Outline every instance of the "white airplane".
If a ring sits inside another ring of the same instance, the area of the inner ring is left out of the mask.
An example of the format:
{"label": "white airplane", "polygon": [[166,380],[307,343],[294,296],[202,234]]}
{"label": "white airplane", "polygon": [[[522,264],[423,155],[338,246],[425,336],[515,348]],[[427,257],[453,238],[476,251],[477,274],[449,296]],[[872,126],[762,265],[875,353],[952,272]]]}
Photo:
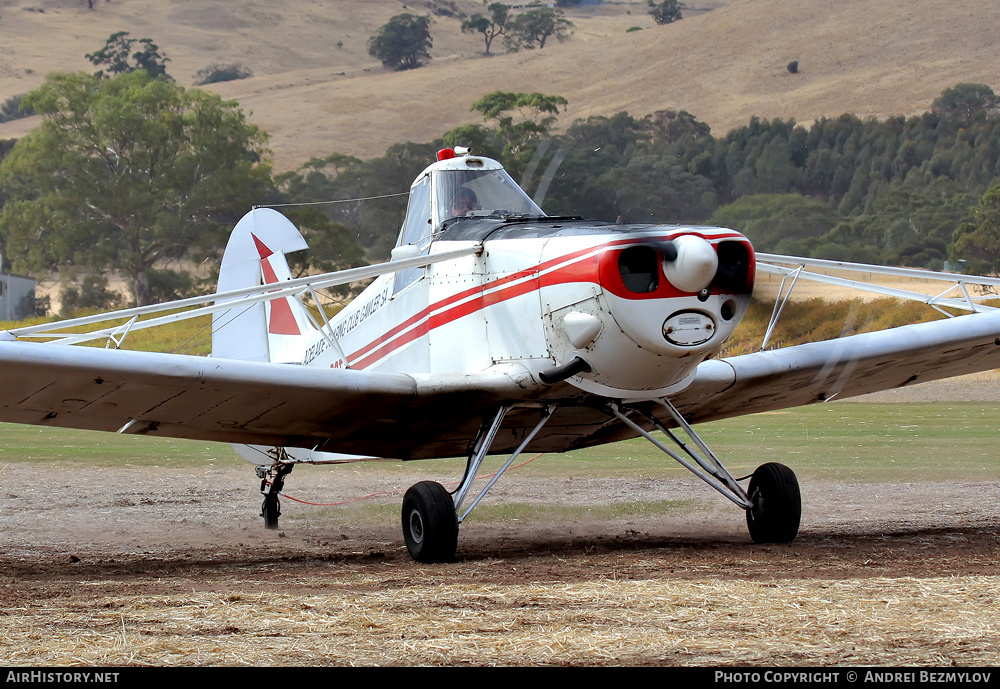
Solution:
{"label": "white airplane", "polygon": [[[448,561],[456,555],[459,526],[521,452],[559,452],[642,436],[745,511],[754,542],[790,542],[797,535],[802,504],[793,470],[770,461],[757,468],[745,488],[695,433],[690,423],[821,402],[1000,366],[1000,313],[970,297],[966,284],[1000,287],[1000,280],[900,269],[886,271],[954,282],[956,287],[933,298],[889,289],[883,292],[975,312],[945,320],[723,359],[713,358],[740,321],[750,300],[757,271],[857,285],[806,269],[831,267],[829,262],[756,254],[744,235],[726,228],[613,224],[545,215],[496,162],[448,148],[413,183],[399,240],[388,263],[292,280],[284,254],[307,248],[297,229],[274,209],[254,209],[236,225],[223,256],[217,294],[0,333],[0,421],[229,442],[256,467],[264,495],[262,514],[268,527],[276,527],[284,478],[296,463],[329,463],[379,457],[406,460],[451,456],[469,457],[462,481],[453,494],[434,481],[412,485],[402,501],[402,531],[410,555],[420,562]],[[212,313],[212,357],[125,351],[120,345],[132,330]],[[302,300],[320,288],[373,278],[372,284],[334,317],[307,309]],[[473,498],[471,488],[486,453],[510,455],[503,467]],[[106,348],[66,346],[105,338]],[[838,263],[838,269],[876,271],[877,267]],[[75,326],[92,326],[84,335],[65,331]],[[115,318],[125,323],[92,329]]]}

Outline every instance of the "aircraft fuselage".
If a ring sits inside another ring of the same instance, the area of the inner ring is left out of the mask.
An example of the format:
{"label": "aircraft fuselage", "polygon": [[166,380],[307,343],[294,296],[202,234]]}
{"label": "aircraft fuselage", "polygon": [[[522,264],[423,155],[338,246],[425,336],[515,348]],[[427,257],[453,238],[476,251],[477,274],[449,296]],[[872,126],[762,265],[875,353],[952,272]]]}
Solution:
{"label": "aircraft fuselage", "polygon": [[[380,276],[331,321],[330,329],[341,351],[313,342],[302,362],[321,366],[408,373],[457,374],[484,371],[496,366],[521,366],[537,382],[541,373],[580,357],[589,368],[566,379],[586,393],[628,399],[664,396],[683,387],[699,363],[718,351],[744,314],[753,286],[753,251],[747,239],[733,230],[705,227],[627,226],[546,217],[526,220],[465,219],[442,232],[430,246],[430,254],[481,245],[480,253],[431,265],[422,269]],[[678,277],[676,265],[686,260],[685,243],[695,246],[694,268]]]}

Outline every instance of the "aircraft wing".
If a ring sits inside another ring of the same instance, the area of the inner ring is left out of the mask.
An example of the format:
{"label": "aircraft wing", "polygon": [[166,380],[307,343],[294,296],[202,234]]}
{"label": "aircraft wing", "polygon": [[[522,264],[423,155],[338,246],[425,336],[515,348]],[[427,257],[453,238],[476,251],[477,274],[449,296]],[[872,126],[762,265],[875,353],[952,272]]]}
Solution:
{"label": "aircraft wing", "polygon": [[314,448],[324,446],[340,452],[407,458],[413,449],[445,437],[464,437],[462,451],[470,440],[467,428],[452,430],[455,425],[477,428],[483,415],[494,413],[498,398],[521,389],[506,375],[459,376],[420,380],[409,375],[250,362],[192,356],[7,341],[0,342],[0,421],[225,442]]}
{"label": "aircraft wing", "polygon": [[[466,454],[483,419],[492,416],[501,402],[569,398],[575,403],[561,407],[528,448],[529,452],[560,451],[633,437],[635,433],[565,384],[544,389],[506,373],[438,376],[367,372],[62,345],[0,341],[0,421],[248,444],[301,447],[341,453],[411,459]],[[671,399],[688,421],[699,422],[832,400],[967,373],[1000,368],[1000,310],[702,363],[691,385]],[[510,412],[492,450],[511,450],[538,420],[538,404]]]}
{"label": "aircraft wing", "polygon": [[694,382],[672,400],[690,422],[705,421],[838,399],[964,374],[1000,368],[1000,312],[991,311],[841,338],[706,362],[699,366]]}

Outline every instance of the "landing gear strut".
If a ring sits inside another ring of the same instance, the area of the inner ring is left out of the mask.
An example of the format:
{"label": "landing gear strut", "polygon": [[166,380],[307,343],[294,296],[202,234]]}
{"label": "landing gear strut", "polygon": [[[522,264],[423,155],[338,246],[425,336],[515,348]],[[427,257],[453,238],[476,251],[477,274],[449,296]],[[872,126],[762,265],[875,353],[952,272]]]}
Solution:
{"label": "landing gear strut", "polygon": [[[261,516],[263,517],[266,529],[278,529],[278,519],[281,513],[278,495],[282,491],[285,476],[291,472],[294,464],[289,462],[284,462],[279,459],[270,467],[257,466],[258,476],[261,480],[261,493],[264,497],[261,509]],[[273,477],[268,482],[268,476]]]}
{"label": "landing gear strut", "polygon": [[541,411],[541,417],[534,429],[527,434],[514,452],[463,512],[462,506],[471,489],[484,457],[488,452],[507,412],[519,404],[500,408],[493,419],[485,419],[469,457],[464,476],[460,485],[453,496],[440,484],[428,481],[417,483],[408,490],[404,497],[402,509],[402,527],[405,543],[412,558],[420,562],[429,563],[439,563],[453,560],[456,552],[459,526],[550,418],[555,407],[545,406]]}
{"label": "landing gear strut", "polygon": [[[689,446],[661,421],[648,412],[611,405],[609,412],[677,461],[725,497],[746,510],[746,519],[751,538],[756,543],[789,543],[796,537],[800,523],[801,511],[801,496],[797,480],[791,469],[779,463],[767,463],[757,468],[751,477],[748,489],[744,490],[735,478],[694,431],[668,399],[658,401],[696,447]],[[666,446],[627,416],[630,412],[643,417],[668,437],[687,457],[683,456]]]}

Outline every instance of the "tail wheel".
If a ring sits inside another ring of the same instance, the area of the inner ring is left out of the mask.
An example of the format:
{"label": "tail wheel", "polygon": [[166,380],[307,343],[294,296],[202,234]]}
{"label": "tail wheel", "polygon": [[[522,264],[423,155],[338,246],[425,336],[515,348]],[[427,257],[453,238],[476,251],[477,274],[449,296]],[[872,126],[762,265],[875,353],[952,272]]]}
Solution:
{"label": "tail wheel", "polygon": [[746,511],[747,524],[752,540],[756,543],[789,543],[796,537],[800,523],[801,513],[801,495],[797,480],[791,469],[779,463],[766,463],[757,468],[751,477],[748,493],[753,506]]}
{"label": "tail wheel", "polygon": [[405,543],[412,558],[422,563],[439,563],[453,560],[457,549],[458,523],[453,498],[440,483],[425,481],[413,485],[405,494],[402,507],[402,527]]}
{"label": "tail wheel", "polygon": [[269,493],[265,495],[262,505],[261,515],[264,519],[266,529],[277,529],[280,513],[280,506],[277,495]]}

